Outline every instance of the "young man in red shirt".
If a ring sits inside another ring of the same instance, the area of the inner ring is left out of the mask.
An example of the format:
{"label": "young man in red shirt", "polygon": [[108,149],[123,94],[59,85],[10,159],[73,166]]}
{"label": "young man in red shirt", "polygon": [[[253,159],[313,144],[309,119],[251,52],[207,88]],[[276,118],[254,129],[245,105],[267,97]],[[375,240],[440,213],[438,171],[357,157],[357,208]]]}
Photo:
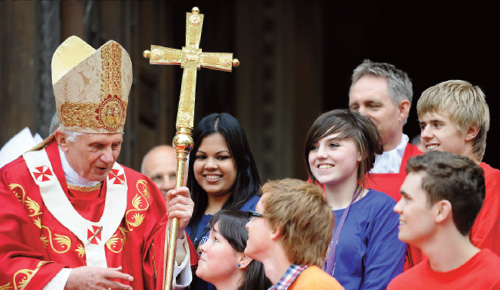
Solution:
{"label": "young man in red shirt", "polygon": [[482,161],[486,147],[486,139],[490,124],[490,115],[488,106],[485,100],[485,96],[480,88],[462,80],[450,80],[438,84],[429,88],[423,92],[417,104],[417,109],[421,130],[421,139],[424,150],[429,151],[435,150],[440,151],[447,151],[467,157],[480,166],[484,171],[486,190],[484,204],[470,232],[471,241],[478,248],[487,248],[500,256],[500,205],[500,170],[493,168]]}
{"label": "young man in red shirt", "polygon": [[469,158],[448,152],[433,151],[420,156],[414,157],[408,161],[406,170],[408,174],[401,188],[401,198],[393,210],[400,215],[399,238],[403,241],[421,249],[427,259],[393,279],[388,287],[389,290],[400,289],[410,290],[415,289],[480,289],[498,289],[500,285],[500,278],[498,271],[500,264],[500,258],[488,249],[479,249],[470,242],[468,235],[476,217],[482,206],[485,190],[483,170]]}

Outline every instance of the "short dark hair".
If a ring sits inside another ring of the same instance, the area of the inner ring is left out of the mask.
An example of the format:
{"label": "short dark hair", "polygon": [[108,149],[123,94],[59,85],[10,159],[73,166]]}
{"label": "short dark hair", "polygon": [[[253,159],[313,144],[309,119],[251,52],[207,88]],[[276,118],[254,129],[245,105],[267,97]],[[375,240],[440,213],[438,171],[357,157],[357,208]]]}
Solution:
{"label": "short dark hair", "polygon": [[195,204],[192,219],[191,217],[190,224],[197,224],[202,218],[208,203],[207,193],[203,189],[198,183],[195,177],[193,169],[197,151],[202,141],[206,136],[219,133],[223,136],[236,165],[237,171],[236,179],[232,189],[232,193],[224,204],[222,209],[239,209],[249,200],[255,195],[261,195],[260,186],[261,181],[257,166],[255,162],[245,133],[239,122],[232,116],[226,113],[212,113],[201,120],[194,129],[192,133],[193,135],[194,146],[190,153],[187,184],[190,189],[192,198]]}
{"label": "short dark hair", "polygon": [[462,235],[467,235],[473,224],[482,206],[485,194],[485,184],[483,171],[480,167],[467,157],[448,152],[430,151],[425,154],[413,157],[408,161],[406,169],[407,173],[425,171],[426,173],[422,180],[421,186],[427,193],[430,206],[441,200],[447,200],[451,203],[452,207],[453,220],[457,228]]}
{"label": "short dark hair", "polygon": [[[249,213],[237,210],[221,210],[213,215],[209,223],[212,230],[218,221],[218,232],[225,238],[235,251],[242,253],[246,248],[248,237],[248,232],[245,226],[248,221],[248,214]],[[256,260],[253,260],[246,269],[245,274],[245,279],[242,285],[237,290],[268,289],[272,284],[269,279],[265,276],[264,267],[262,263]]]}
{"label": "short dark hair", "polygon": [[364,175],[369,172],[373,166],[377,154],[383,154],[383,147],[381,138],[375,125],[370,120],[356,112],[353,112],[347,109],[337,109],[321,114],[315,121],[307,133],[304,149],[304,156],[310,179],[316,184],[316,179],[312,173],[308,159],[312,145],[320,139],[334,133],[339,133],[339,138],[352,138],[361,154],[362,160],[359,165],[357,177],[359,182],[364,185]]}

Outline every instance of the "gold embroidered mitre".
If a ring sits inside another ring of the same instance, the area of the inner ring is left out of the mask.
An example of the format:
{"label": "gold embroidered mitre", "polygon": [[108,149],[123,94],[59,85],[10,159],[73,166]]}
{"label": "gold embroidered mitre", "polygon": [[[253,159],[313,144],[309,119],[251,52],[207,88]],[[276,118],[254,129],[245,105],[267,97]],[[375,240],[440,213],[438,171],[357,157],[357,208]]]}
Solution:
{"label": "gold embroidered mitre", "polygon": [[125,122],[128,98],[132,82],[132,65],[129,55],[121,45],[112,40],[107,42],[97,50],[93,48],[81,39],[75,36],[71,36],[62,43],[56,50],[52,59],[52,80],[60,129],[86,133],[122,133]]}

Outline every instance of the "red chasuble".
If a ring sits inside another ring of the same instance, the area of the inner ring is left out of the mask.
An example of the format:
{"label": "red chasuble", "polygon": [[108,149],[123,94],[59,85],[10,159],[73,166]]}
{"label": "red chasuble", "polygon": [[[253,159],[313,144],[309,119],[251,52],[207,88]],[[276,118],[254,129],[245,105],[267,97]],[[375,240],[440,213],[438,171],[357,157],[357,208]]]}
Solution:
{"label": "red chasuble", "polygon": [[[399,201],[401,197],[400,192],[400,188],[406,177],[406,166],[409,159],[414,156],[423,154],[415,145],[408,143],[405,150],[402,160],[399,173],[387,173],[367,174],[365,178],[365,186],[381,192],[385,193],[397,201]],[[407,250],[404,268],[406,270],[412,267],[422,261],[423,257],[420,249],[409,245],[407,245]]]}
{"label": "red chasuble", "polygon": [[411,157],[422,154],[418,147],[412,144],[408,143],[405,150],[402,160],[400,168],[399,173],[383,173],[367,174],[365,178],[365,188],[371,188],[378,191],[383,192],[395,199],[397,201],[399,201],[401,197],[400,194],[400,188],[406,177],[406,166],[407,162]]}
{"label": "red chasuble", "polygon": [[470,233],[471,242],[477,247],[482,249],[487,248],[496,254],[500,256],[500,170],[494,168],[483,162],[478,165],[484,170],[485,184],[485,197],[482,208],[477,217]]}
{"label": "red chasuble", "polygon": [[[129,284],[135,289],[162,289],[163,253],[167,220],[164,199],[157,187],[144,175],[116,163],[101,187],[94,188],[93,192],[86,192],[73,188],[69,190],[64,175],[56,142],[53,141],[44,149],[27,153],[22,157],[3,167],[0,171],[0,202],[2,206],[0,213],[0,289],[41,289],[64,267],[74,268],[82,266],[123,267],[123,272],[134,276],[134,282],[120,281]],[[191,251],[192,264],[196,262],[196,251]]]}

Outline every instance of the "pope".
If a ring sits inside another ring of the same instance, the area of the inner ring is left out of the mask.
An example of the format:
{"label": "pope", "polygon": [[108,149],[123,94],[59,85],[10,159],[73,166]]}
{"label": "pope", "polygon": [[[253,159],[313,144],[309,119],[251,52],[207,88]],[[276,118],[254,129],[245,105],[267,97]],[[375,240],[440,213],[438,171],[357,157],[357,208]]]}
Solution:
{"label": "pope", "polygon": [[176,261],[174,268],[174,288],[185,287],[191,282],[191,264],[195,263],[197,255],[190,253],[192,246],[184,230],[192,214],[194,205],[186,188],[170,189],[166,199],[149,178],[116,162],[121,149],[129,93],[133,79],[131,61],[127,52],[116,41],[109,41],[96,50],[75,35],[62,43],[55,52],[52,61],[52,78],[58,118],[60,126],[54,133],[32,150],[0,169],[0,202],[2,206],[0,213],[0,289],[161,289],[164,269],[164,248],[170,219],[177,218],[179,222]]}

